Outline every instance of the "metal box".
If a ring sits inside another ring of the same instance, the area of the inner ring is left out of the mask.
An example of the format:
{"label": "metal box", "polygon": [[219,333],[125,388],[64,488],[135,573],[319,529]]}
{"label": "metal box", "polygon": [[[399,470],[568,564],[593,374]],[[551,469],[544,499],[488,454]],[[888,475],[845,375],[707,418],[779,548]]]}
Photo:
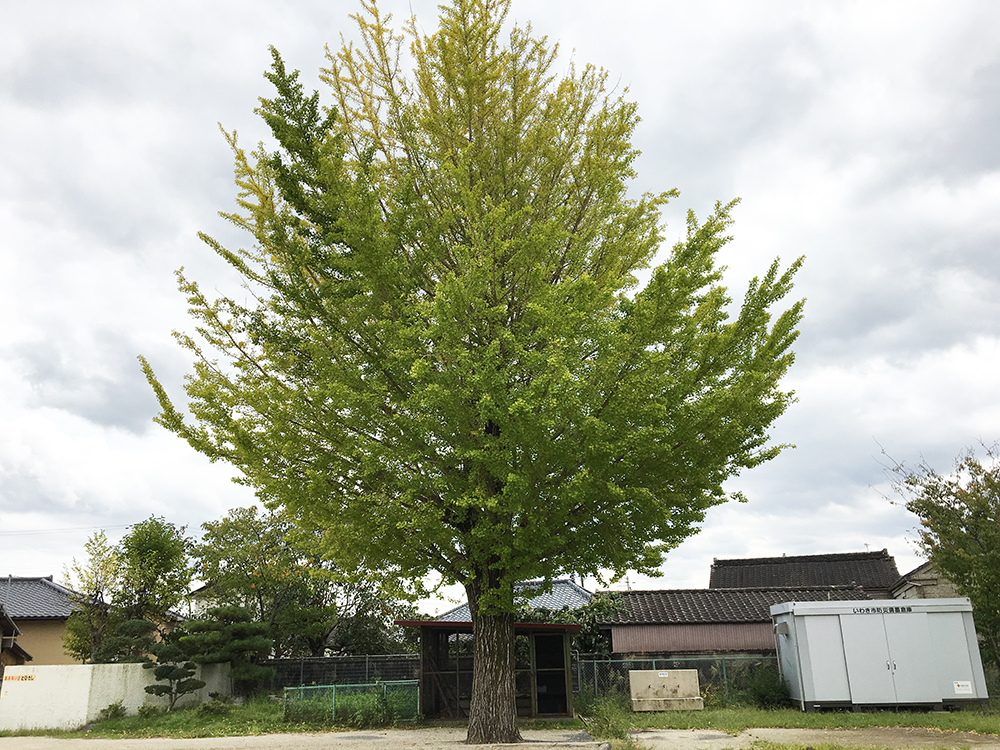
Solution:
{"label": "metal box", "polygon": [[700,695],[698,673],[695,669],[676,670],[629,670],[630,689],[633,711],[639,711],[701,710],[705,707]]}
{"label": "metal box", "polygon": [[770,607],[781,674],[793,700],[805,711],[826,707],[905,706],[942,707],[989,701],[970,604],[967,598],[875,600],[782,603]]}

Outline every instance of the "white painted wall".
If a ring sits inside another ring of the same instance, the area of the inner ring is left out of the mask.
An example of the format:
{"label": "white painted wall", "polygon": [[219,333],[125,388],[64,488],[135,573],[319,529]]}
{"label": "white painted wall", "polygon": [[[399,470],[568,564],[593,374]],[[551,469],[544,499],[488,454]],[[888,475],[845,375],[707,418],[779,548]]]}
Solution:
{"label": "white painted wall", "polygon": [[[121,700],[128,714],[134,714],[141,705],[151,703],[166,708],[168,699],[145,693],[145,686],[157,683],[151,669],[143,669],[141,664],[101,664],[86,665],[9,666],[5,668],[0,693],[0,731],[16,731],[26,729],[74,729],[97,719],[101,710]],[[204,688],[181,699],[177,705],[193,705],[209,699],[209,693],[231,694],[231,683],[228,664],[201,666],[196,677],[208,683]]]}

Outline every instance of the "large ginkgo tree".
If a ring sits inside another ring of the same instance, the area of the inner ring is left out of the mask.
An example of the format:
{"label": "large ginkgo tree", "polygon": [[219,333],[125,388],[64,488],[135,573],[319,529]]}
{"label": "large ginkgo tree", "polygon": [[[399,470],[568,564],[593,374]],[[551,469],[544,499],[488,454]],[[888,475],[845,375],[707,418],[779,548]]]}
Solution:
{"label": "large ginkgo tree", "polygon": [[779,383],[790,364],[802,302],[784,303],[800,260],[782,270],[777,261],[751,282],[741,304],[731,302],[715,258],[725,244],[732,204],[720,205],[702,223],[689,215],[686,238],[664,249],[660,210],[675,191],[634,197],[627,192],[637,154],[630,141],[638,121],[636,105],[605,87],[605,73],[590,66],[556,66],[556,49],[526,27],[507,23],[508,0],[452,0],[441,7],[437,31],[427,35],[413,20],[397,33],[372,1],[362,0],[357,41],[329,54],[328,103],[304,90],[276,52],[267,76],[275,91],[258,109],[274,135],[274,144],[246,153],[228,133],[235,156],[240,209],[227,217],[254,238],[249,249],[228,249],[206,236],[205,241],[246,278],[246,292],[211,297],[181,275],[198,332],[179,338],[194,354],[194,371],[186,384],[188,413],[174,406],[146,361],[143,367],[161,402],[160,422],[209,457],[232,463],[264,502],[324,534],[327,552],[343,566],[389,570],[418,582],[433,572],[466,588],[476,637],[469,742],[517,740],[513,670],[514,582],[567,574],[610,575],[657,570],[665,552],[696,531],[708,508],[726,500],[725,480],[778,454],[767,432],[792,399]]}

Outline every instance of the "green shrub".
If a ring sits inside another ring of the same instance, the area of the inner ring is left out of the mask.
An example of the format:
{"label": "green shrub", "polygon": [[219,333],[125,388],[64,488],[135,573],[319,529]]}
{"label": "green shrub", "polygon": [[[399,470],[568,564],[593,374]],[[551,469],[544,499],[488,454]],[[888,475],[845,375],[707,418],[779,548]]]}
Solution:
{"label": "green shrub", "polygon": [[574,696],[574,713],[580,716],[591,716],[593,712],[597,697],[592,687],[584,686],[577,695]]}
{"label": "green shrub", "polygon": [[397,720],[396,712],[383,692],[374,692],[358,693],[338,695],[337,700],[335,721],[359,729],[394,726]]}
{"label": "green shrub", "polygon": [[231,701],[225,701],[217,699],[213,699],[199,705],[196,710],[199,716],[225,716],[229,715],[233,707]]}
{"label": "green shrub", "polygon": [[585,722],[589,733],[594,739],[602,740],[607,739],[629,739],[628,731],[633,723],[633,713],[630,700],[621,696],[610,696],[596,699]]}
{"label": "green shrub", "polygon": [[761,664],[751,671],[747,681],[747,686],[740,694],[740,702],[757,707],[766,709],[775,708],[787,705],[789,701],[789,695],[787,687],[782,679],[776,666],[772,664]]}
{"label": "green shrub", "polygon": [[717,709],[726,707],[728,704],[724,688],[713,682],[708,682],[702,686],[702,696],[705,709]]}
{"label": "green shrub", "polygon": [[283,717],[285,721],[293,723],[319,724],[332,723],[332,700],[327,698],[314,698],[302,700],[285,700]]}
{"label": "green shrub", "polygon": [[145,703],[138,708],[137,712],[137,716],[147,719],[154,717],[162,713],[162,709],[155,704],[149,703]]}
{"label": "green shrub", "polygon": [[100,721],[104,721],[124,718],[127,713],[122,701],[117,701],[100,710],[98,718]]}

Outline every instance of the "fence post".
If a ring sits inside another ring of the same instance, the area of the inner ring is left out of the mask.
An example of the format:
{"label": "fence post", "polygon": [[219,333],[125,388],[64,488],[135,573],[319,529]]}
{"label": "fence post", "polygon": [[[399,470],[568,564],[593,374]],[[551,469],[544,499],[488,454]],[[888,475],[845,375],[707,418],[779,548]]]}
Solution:
{"label": "fence post", "polygon": [[580,653],[576,652],[577,683],[582,694],[583,683],[582,685],[582,667],[581,663],[582,661]]}
{"label": "fence post", "polygon": [[726,660],[723,656],[722,661],[722,669],[724,685],[724,694],[725,700],[728,705],[729,702],[729,689],[727,672],[726,665]]}

